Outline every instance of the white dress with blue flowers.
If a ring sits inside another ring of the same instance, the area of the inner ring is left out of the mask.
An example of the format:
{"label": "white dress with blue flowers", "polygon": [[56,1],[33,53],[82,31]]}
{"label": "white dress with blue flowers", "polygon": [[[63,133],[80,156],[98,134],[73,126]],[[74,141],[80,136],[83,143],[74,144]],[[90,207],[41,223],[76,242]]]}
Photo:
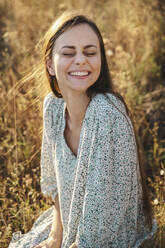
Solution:
{"label": "white dress with blue flowers", "polygon": [[[77,156],[75,156],[68,146],[64,137],[66,104],[63,99],[55,98],[51,92],[46,97],[44,101],[44,121],[41,160],[41,189],[44,194],[51,196],[53,200],[58,193],[63,230],[63,238],[61,248],[69,248],[71,244],[75,242],[78,248],[139,248],[143,241],[151,237],[156,230],[156,224],[154,221],[152,231],[149,231],[145,224],[142,201],[142,189],[137,156],[135,139],[132,125],[122,102],[112,94],[98,94],[93,97],[87,109],[82,125]],[[32,248],[47,238],[50,231],[53,215],[53,208],[48,208],[36,221],[30,231],[26,234],[15,233],[11,242],[8,248]]]}

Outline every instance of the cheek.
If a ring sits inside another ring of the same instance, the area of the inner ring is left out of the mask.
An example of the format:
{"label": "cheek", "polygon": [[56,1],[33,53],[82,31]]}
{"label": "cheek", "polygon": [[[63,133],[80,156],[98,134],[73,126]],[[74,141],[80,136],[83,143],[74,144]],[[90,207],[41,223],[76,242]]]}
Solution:
{"label": "cheek", "polygon": [[94,60],[93,63],[94,68],[96,73],[95,74],[95,79],[96,81],[99,77],[101,70],[101,60],[102,59],[98,58]]}
{"label": "cheek", "polygon": [[101,67],[101,60],[98,59],[94,61],[93,66],[94,66],[96,79],[98,79],[99,75],[100,75]]}
{"label": "cheek", "polygon": [[58,58],[54,60],[54,65],[56,78],[59,78],[59,75],[61,78],[62,73],[63,75],[64,67],[64,63]]}
{"label": "cheek", "polygon": [[101,65],[101,61],[100,57],[95,57],[97,58],[92,58],[90,62],[93,68],[94,69],[100,71]]}
{"label": "cheek", "polygon": [[54,66],[56,74],[57,75],[63,75],[63,77],[65,73],[67,73],[69,65],[70,65],[70,61],[67,59],[58,57],[58,59],[57,57],[54,61]]}

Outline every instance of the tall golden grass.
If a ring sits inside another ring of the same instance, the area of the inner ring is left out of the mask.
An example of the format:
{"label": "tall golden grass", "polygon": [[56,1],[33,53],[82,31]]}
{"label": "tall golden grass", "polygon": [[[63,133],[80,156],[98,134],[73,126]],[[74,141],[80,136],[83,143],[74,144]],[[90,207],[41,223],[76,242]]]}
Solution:
{"label": "tall golden grass", "polygon": [[0,115],[0,138],[1,142],[0,153],[0,211],[0,247],[8,247],[13,231],[28,232],[37,216],[51,205],[51,201],[41,196],[39,183],[40,173],[40,151],[42,128],[42,108],[43,92],[46,93],[45,86],[41,79],[36,77],[22,80],[27,73],[33,70],[40,60],[40,51],[36,44],[43,36],[46,30],[58,15],[67,9],[80,8],[84,9],[93,16],[103,35],[112,76],[116,87],[124,96],[133,114],[137,131],[142,125],[141,140],[149,134],[153,139],[146,153],[146,170],[148,174],[148,185],[151,193],[155,216],[159,226],[157,233],[149,247],[160,248],[165,247],[165,162],[165,141],[158,138],[158,130],[160,123],[155,123],[153,127],[148,121],[142,105],[147,93],[155,89],[159,90],[164,88],[161,72],[161,65],[160,61],[165,51],[165,32],[163,26],[164,19],[161,11],[164,7],[159,0],[129,0],[125,1],[119,0],[110,0],[102,1],[96,0],[86,1],[66,0],[62,1],[58,0],[1,0],[0,5],[0,75],[0,100],[1,104]]}

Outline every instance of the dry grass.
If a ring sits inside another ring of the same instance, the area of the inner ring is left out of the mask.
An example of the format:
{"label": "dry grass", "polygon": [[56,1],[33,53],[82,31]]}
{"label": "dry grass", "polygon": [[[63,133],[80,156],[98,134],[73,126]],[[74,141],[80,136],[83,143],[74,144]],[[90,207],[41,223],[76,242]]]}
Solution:
{"label": "dry grass", "polygon": [[0,208],[1,206],[0,219],[1,228],[0,235],[0,247],[7,247],[11,238],[12,232],[20,230],[25,233],[30,229],[34,221],[40,213],[50,206],[51,202],[41,195],[39,182],[40,172],[39,166],[42,125],[42,101],[43,97],[42,90],[45,86],[41,80],[30,79],[25,82],[20,83],[19,80],[25,75],[27,71],[31,71],[33,66],[38,63],[40,56],[40,51],[35,46],[44,33],[53,21],[55,17],[67,9],[76,8],[83,8],[88,12],[92,14],[103,34],[112,75],[116,86],[125,97],[128,104],[133,112],[136,125],[138,130],[140,125],[144,125],[141,135],[142,140],[148,132],[152,137],[152,143],[147,154],[147,166],[149,187],[152,194],[153,204],[156,218],[160,227],[150,247],[161,248],[165,247],[165,203],[164,199],[165,191],[165,166],[164,162],[165,158],[165,141],[158,138],[157,131],[159,127],[155,125],[151,127],[147,120],[141,104],[147,92],[154,89],[158,89],[163,86],[161,70],[161,60],[165,51],[165,33],[163,26],[163,17],[161,13],[158,0],[129,0],[125,1],[119,0],[114,1],[110,0],[105,1],[93,0],[90,3],[85,0],[80,2],[77,7],[77,1],[71,0],[62,1],[44,0],[1,0],[0,5],[0,33],[2,38],[0,40],[0,100],[1,104],[0,115],[0,138],[1,142],[0,153]]}

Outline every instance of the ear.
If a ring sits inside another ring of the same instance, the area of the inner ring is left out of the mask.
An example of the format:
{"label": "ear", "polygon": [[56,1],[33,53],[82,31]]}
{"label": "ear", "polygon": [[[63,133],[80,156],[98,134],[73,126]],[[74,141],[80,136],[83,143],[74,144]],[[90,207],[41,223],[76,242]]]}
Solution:
{"label": "ear", "polygon": [[55,75],[53,64],[51,59],[48,59],[46,63],[46,65],[50,75],[53,76]]}

